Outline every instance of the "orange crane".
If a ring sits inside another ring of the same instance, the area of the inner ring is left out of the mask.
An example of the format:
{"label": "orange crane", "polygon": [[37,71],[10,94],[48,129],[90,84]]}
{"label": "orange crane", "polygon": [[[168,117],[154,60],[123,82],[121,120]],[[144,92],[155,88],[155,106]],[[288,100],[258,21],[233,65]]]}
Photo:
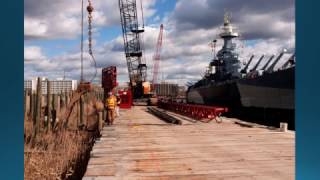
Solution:
{"label": "orange crane", "polygon": [[152,91],[155,92],[155,85],[157,84],[159,69],[160,55],[162,47],[163,33],[163,24],[160,25],[160,30],[157,41],[155,53],[153,57],[154,64],[153,67],[153,74],[152,87]]}

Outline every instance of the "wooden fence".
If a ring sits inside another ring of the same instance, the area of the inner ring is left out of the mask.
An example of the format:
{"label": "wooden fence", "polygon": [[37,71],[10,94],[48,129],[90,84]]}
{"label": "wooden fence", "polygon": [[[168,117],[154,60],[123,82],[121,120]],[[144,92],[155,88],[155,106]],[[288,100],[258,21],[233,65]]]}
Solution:
{"label": "wooden fence", "polygon": [[[24,90],[24,117],[25,121],[32,122],[33,126],[33,137],[40,131],[48,131],[52,130],[59,121],[64,121],[61,118],[65,112],[68,104],[71,100],[73,96],[76,92],[62,92],[59,94],[51,94],[50,89],[50,81],[47,82],[47,87],[48,91],[47,94],[42,94],[41,87],[41,81],[39,77],[37,80],[37,90],[32,92],[31,90]],[[94,92],[86,93],[81,96],[80,100],[76,102],[72,110],[72,120],[68,124],[68,128],[74,130],[84,129],[87,130],[92,130],[90,119],[95,118],[98,122],[99,130],[102,128],[103,124],[104,117],[106,117],[106,112],[103,110],[99,112],[94,110],[95,106],[92,100],[99,101],[100,103],[103,102],[103,91],[92,91]]]}

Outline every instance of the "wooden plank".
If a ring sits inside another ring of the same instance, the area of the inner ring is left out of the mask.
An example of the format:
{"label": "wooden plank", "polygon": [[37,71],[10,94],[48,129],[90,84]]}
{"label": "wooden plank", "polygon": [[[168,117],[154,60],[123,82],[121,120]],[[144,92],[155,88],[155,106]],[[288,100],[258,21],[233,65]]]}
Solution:
{"label": "wooden plank", "polygon": [[145,107],[134,107],[130,110],[121,112],[122,116],[115,120],[115,125],[109,127],[105,126],[101,132],[102,136],[94,145],[88,165],[84,180],[123,179],[226,179],[294,179],[295,159],[294,142],[295,136],[294,132],[283,133],[278,131],[260,127],[244,127],[234,123],[234,121],[226,119],[220,125],[214,122],[206,123],[189,123],[185,125],[170,125],[165,123],[147,112]]}

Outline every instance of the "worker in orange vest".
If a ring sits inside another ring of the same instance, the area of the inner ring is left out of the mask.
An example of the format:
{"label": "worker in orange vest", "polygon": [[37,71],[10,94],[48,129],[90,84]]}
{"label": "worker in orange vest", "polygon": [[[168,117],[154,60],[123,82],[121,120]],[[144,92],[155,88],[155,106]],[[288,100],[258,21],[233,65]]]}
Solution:
{"label": "worker in orange vest", "polygon": [[107,125],[113,125],[113,123],[115,116],[115,108],[117,103],[116,98],[112,93],[113,92],[109,92],[108,94],[108,98],[106,100],[105,107],[106,105],[107,113],[107,117],[108,115],[107,121]]}

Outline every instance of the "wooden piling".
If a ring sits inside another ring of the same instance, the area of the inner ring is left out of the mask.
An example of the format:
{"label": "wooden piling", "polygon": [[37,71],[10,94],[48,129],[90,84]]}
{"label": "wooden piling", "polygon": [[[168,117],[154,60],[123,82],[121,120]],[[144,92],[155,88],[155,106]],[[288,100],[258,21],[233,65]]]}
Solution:
{"label": "wooden piling", "polygon": [[64,105],[64,99],[62,91],[59,95],[60,97],[60,109],[63,109]]}
{"label": "wooden piling", "polygon": [[51,85],[49,80],[47,80],[47,117],[46,126],[46,130],[50,130],[51,128],[50,126],[51,122],[50,124],[51,120],[51,108],[52,110],[51,105]]}
{"label": "wooden piling", "polygon": [[56,103],[55,101],[56,105],[56,111],[57,117],[60,113],[61,107],[61,101],[60,94],[57,94],[56,97]]}
{"label": "wooden piling", "polygon": [[33,90],[31,93],[31,101],[30,106],[31,110],[30,108],[30,115],[33,122],[33,119],[35,119],[35,103],[36,105],[35,101],[36,97],[35,99],[36,95],[36,94]]}
{"label": "wooden piling", "polygon": [[52,94],[52,109],[51,113],[52,117],[51,127],[53,130],[54,125],[55,127],[56,117],[56,100],[57,102],[56,98],[56,94]]}
{"label": "wooden piling", "polygon": [[66,95],[66,107],[68,105],[69,101],[69,93],[64,94]]}
{"label": "wooden piling", "polygon": [[41,108],[43,108],[46,104],[46,96],[45,95],[41,95]]}
{"label": "wooden piling", "polygon": [[84,110],[84,98],[82,95],[79,102],[80,104],[80,114],[79,112],[80,120],[80,126],[83,126],[84,122],[83,120]]}
{"label": "wooden piling", "polygon": [[103,112],[100,111],[98,114],[98,119],[99,127],[99,131],[100,133],[103,127],[103,122],[104,124],[103,119]]}
{"label": "wooden piling", "polygon": [[27,92],[28,91],[24,90],[24,120],[28,119],[27,118],[27,102],[26,104],[27,98]]}
{"label": "wooden piling", "polygon": [[72,91],[68,93],[68,95],[69,99],[67,100],[69,100],[68,103],[71,101],[72,95]]}
{"label": "wooden piling", "polygon": [[101,92],[98,93],[99,99],[100,101],[101,99]]}
{"label": "wooden piling", "polygon": [[79,101],[75,103],[76,111],[76,125],[78,129],[80,126],[80,105]]}
{"label": "wooden piling", "polygon": [[89,96],[87,92],[85,95],[84,93],[84,104],[83,102],[84,109],[85,111],[83,115],[84,117],[84,121],[85,121],[84,123],[87,128],[88,124],[89,119],[88,121],[89,115],[88,117],[89,111],[89,104],[88,106],[89,102],[88,104],[89,100]]}
{"label": "wooden piling", "polygon": [[66,107],[67,107],[68,101],[68,93],[66,92],[64,92],[65,106]]}
{"label": "wooden piling", "polygon": [[39,131],[40,126],[41,110],[41,98],[42,94],[41,89],[41,79],[39,76],[37,79],[37,89],[36,94],[35,109],[35,113],[33,121],[34,130],[33,131],[33,136],[34,138]]}
{"label": "wooden piling", "polygon": [[27,91],[26,97],[25,102],[26,100],[25,104],[26,102],[25,113],[26,113],[25,116],[26,120],[29,120],[30,115],[30,111],[31,107],[30,108],[31,104],[31,103],[30,99],[31,101],[30,92]]}
{"label": "wooden piling", "polygon": [[105,116],[105,109],[103,109],[102,112],[103,121],[107,120],[106,119]]}

